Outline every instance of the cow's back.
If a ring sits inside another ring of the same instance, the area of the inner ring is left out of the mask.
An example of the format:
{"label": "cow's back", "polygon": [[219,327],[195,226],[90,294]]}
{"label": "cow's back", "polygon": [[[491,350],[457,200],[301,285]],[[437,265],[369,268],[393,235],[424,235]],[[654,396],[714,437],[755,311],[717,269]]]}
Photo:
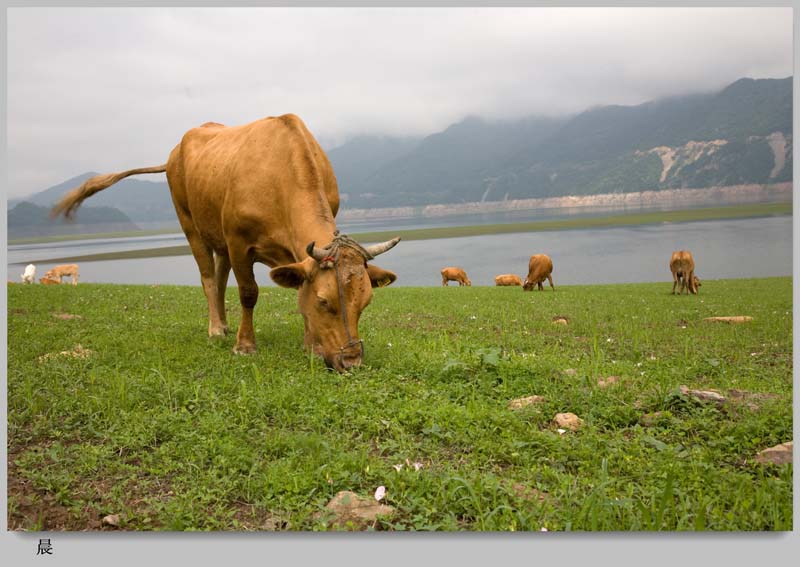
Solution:
{"label": "cow's back", "polygon": [[531,256],[529,262],[529,272],[528,279],[535,283],[544,279],[553,272],[553,266],[551,258],[544,254],[538,254]]}
{"label": "cow's back", "polygon": [[312,194],[310,198],[319,208],[318,214],[335,216],[339,207],[338,189],[331,165],[321,148],[300,119],[292,114],[276,117],[269,117],[241,126],[228,127],[215,123],[208,123],[188,131],[171,153],[167,166],[167,175],[174,204],[180,218],[182,213],[190,218],[205,240],[218,250],[225,247],[224,216],[235,217],[229,224],[239,227],[251,226],[261,234],[275,234],[285,230],[292,207],[307,207],[307,201],[298,198],[298,193]]}

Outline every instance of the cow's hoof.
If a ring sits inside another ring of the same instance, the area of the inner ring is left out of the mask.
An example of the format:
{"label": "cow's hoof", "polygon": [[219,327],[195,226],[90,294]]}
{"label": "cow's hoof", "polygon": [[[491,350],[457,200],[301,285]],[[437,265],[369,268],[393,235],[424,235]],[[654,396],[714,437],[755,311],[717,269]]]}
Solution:
{"label": "cow's hoof", "polygon": [[253,344],[244,344],[240,345],[238,344],[234,346],[233,351],[235,354],[242,355],[252,355],[256,353],[256,346]]}
{"label": "cow's hoof", "polygon": [[209,338],[222,337],[226,336],[228,333],[228,329],[225,325],[225,327],[221,327],[216,329],[209,329],[208,334]]}

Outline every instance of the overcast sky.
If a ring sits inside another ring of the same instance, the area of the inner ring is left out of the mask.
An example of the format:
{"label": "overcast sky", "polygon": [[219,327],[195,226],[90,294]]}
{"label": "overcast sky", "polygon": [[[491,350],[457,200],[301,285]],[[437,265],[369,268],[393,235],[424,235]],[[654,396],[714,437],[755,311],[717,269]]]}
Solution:
{"label": "overcast sky", "polygon": [[533,114],[565,114],[604,104],[631,105],[666,96],[717,90],[739,78],[782,78],[792,74],[792,8],[289,8],[9,8],[8,13],[8,198],[34,193],[87,171],[109,172],[164,163],[185,130],[211,120],[233,125],[288,112],[297,113],[328,150],[357,134],[426,135],[442,129],[470,114],[498,120]]}

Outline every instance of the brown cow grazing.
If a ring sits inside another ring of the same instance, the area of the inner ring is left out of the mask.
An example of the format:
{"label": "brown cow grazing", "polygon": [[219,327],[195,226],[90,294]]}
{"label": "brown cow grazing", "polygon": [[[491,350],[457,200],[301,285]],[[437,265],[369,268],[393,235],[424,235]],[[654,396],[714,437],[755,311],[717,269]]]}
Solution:
{"label": "brown cow grazing", "polygon": [[397,275],[366,263],[396,245],[400,238],[365,247],[338,233],[334,220],[339,208],[338,184],[328,158],[299,117],[289,114],[232,127],[210,122],[188,131],[170,154],[167,164],[92,177],[57,203],[52,213],[70,217],[85,198],[133,174],[166,172],[175,211],[198,266],[209,313],[208,336],[221,336],[228,332],[224,300],[228,276],[232,267],[238,284],[242,315],[233,351],[239,354],[252,354],[257,350],[252,315],[260,292],[252,270],[256,261],[273,268],[269,274],[278,285],[297,289],[299,309],[305,324],[304,344],[339,372],[362,363],[363,345],[358,334],[358,322],[362,312],[372,299],[372,287],[391,285]]}
{"label": "brown cow grazing", "polygon": [[693,257],[690,251],[683,250],[673,252],[669,265],[673,278],[673,283],[672,294],[675,294],[675,289],[679,282],[681,286],[678,294],[683,294],[684,290],[688,290],[688,293],[697,294],[698,290],[701,285],[699,278],[694,274],[695,265]]}
{"label": "brown cow grazing", "polygon": [[77,264],[67,264],[56,266],[45,273],[45,278],[53,279],[57,279],[59,283],[62,283],[62,278],[66,276],[71,276],[72,280],[72,285],[77,285],[79,274],[79,268]]}
{"label": "brown cow grazing", "polygon": [[551,274],[553,270],[553,266],[551,258],[544,254],[538,254],[531,256],[529,262],[529,270],[528,275],[523,284],[523,291],[531,291],[536,285],[541,292],[543,289],[543,283],[546,278],[554,292],[555,290]]}
{"label": "brown cow grazing", "polygon": [[45,276],[39,279],[40,284],[45,285],[58,285],[62,283],[60,279],[56,279],[48,277],[49,276]]}
{"label": "brown cow grazing", "polygon": [[503,274],[495,277],[495,286],[522,286],[522,281],[520,277],[514,274]]}
{"label": "brown cow grazing", "polygon": [[459,286],[471,286],[471,282],[468,278],[466,272],[462,269],[458,267],[446,267],[441,270],[442,282],[442,286],[448,286],[449,281],[455,281],[459,283]]}

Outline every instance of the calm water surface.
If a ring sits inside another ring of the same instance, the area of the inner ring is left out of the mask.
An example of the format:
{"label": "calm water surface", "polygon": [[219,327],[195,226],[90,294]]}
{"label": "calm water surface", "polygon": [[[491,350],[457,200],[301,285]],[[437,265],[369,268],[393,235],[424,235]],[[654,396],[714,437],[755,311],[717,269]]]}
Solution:
{"label": "calm water surface", "polygon": [[[554,285],[671,281],[668,263],[672,250],[691,249],[697,264],[697,274],[702,279],[790,276],[792,272],[792,216],[723,220],[613,228],[519,233],[402,242],[374,262],[398,274],[397,286],[441,286],[440,271],[442,267],[455,265],[465,269],[474,285],[493,285],[494,276],[503,273],[515,273],[525,278],[529,256],[538,252],[550,255],[554,263]],[[173,257],[85,262],[80,265],[81,281],[103,283],[199,285],[199,272],[191,255]],[[183,234],[41,245],[11,246],[8,252],[8,278],[17,282],[25,264],[40,258],[185,244]],[[258,284],[272,286],[267,267],[257,263],[255,270]],[[37,277],[41,277],[50,264],[37,265]],[[230,283],[236,285],[232,273]]]}

